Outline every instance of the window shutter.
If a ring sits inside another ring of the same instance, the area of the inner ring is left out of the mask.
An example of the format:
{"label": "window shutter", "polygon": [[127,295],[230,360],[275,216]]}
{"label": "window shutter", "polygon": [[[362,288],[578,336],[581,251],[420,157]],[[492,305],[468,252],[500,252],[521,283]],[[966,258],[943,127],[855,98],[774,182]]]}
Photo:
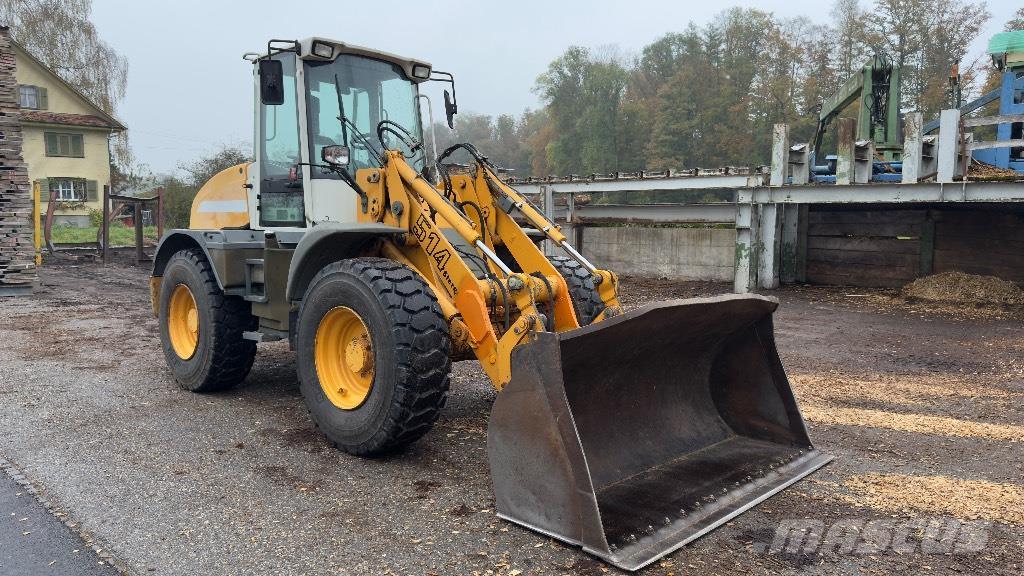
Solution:
{"label": "window shutter", "polygon": [[98,201],[98,182],[95,180],[86,180],[86,200],[89,202],[93,202]]}
{"label": "window shutter", "polygon": [[84,141],[83,143],[84,136],[81,134],[72,134],[70,137],[70,155],[74,157],[84,157]]}
{"label": "window shutter", "polygon": [[46,132],[48,133],[44,133],[45,145],[45,152],[47,156],[57,156],[60,154],[58,136],[56,133]]}
{"label": "window shutter", "polygon": [[47,88],[43,87],[37,87],[37,108],[40,110],[48,110],[48,101]]}
{"label": "window shutter", "polygon": [[49,184],[48,179],[41,179],[37,182],[39,182],[40,194],[40,198],[41,202],[49,202]]}

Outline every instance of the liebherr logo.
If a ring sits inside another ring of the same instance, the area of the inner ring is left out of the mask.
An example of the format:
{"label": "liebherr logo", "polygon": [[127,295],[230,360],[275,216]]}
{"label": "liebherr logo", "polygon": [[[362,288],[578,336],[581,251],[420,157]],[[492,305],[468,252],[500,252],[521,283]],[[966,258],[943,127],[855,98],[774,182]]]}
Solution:
{"label": "liebherr logo", "polygon": [[434,262],[438,274],[444,281],[452,297],[457,294],[457,289],[446,268],[451,256],[450,250],[441,246],[440,232],[434,229],[434,225],[425,214],[421,213],[412,227],[412,232],[428,255]]}

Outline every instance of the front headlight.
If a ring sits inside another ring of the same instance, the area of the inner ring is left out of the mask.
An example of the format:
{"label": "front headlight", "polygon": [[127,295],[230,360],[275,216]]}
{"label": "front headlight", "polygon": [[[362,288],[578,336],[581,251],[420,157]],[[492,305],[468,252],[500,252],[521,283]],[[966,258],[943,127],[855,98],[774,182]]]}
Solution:
{"label": "front headlight", "polygon": [[334,52],[334,47],[329,44],[317,41],[313,43],[312,49],[312,53],[316,56],[327,59],[332,59]]}
{"label": "front headlight", "polygon": [[425,80],[430,78],[431,71],[430,67],[422,65],[416,64],[412,66],[412,77]]}

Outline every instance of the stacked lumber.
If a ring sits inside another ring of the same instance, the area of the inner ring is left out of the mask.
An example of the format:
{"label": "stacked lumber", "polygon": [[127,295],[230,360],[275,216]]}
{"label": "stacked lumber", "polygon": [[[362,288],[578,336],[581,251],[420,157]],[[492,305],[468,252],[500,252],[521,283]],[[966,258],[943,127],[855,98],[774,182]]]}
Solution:
{"label": "stacked lumber", "polygon": [[22,138],[17,85],[15,76],[16,64],[7,27],[0,26],[0,295],[29,291],[37,279],[34,258],[35,253],[33,239],[34,231],[32,194],[27,169],[22,157]]}

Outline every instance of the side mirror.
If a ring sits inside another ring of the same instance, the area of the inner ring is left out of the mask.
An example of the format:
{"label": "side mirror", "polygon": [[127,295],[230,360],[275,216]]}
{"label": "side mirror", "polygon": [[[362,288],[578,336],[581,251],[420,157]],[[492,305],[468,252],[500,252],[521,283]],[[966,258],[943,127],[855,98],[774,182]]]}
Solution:
{"label": "side mirror", "polygon": [[326,164],[333,167],[344,168],[348,166],[350,161],[350,151],[347,146],[337,145],[328,145],[321,148],[321,160]]}
{"label": "side mirror", "polygon": [[444,90],[444,100],[447,123],[450,129],[454,129],[453,120],[454,115],[457,114],[457,103],[452,98],[448,90]]}
{"label": "side mirror", "polygon": [[279,105],[284,103],[283,72],[283,63],[279,60],[263,59],[259,61],[258,69],[260,84],[260,95],[261,103],[265,105]]}

